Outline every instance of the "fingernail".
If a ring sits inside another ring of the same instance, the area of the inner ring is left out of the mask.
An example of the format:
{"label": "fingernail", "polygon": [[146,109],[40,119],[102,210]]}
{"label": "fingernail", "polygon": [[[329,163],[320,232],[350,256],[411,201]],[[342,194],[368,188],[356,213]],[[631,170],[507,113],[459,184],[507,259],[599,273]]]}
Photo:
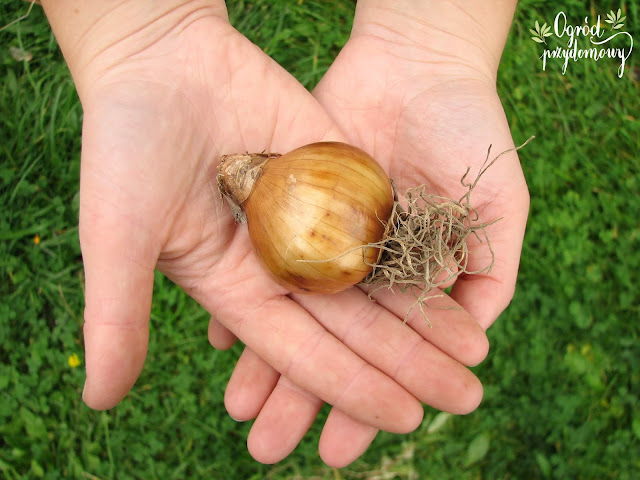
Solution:
{"label": "fingernail", "polygon": [[82,400],[86,403],[85,399],[86,385],[87,387],[86,380],[83,387],[82,396]]}

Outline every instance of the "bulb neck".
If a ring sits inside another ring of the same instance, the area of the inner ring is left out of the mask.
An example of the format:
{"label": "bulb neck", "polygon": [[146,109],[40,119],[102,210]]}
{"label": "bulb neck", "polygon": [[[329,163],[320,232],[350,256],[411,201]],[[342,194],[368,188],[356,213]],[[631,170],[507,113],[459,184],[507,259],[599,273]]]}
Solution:
{"label": "bulb neck", "polygon": [[217,176],[218,187],[221,194],[229,202],[234,218],[240,223],[246,223],[246,217],[241,207],[244,202],[250,195],[254,188],[255,183],[260,176],[265,165],[271,158],[275,158],[282,155],[275,153],[248,153],[244,154],[231,154],[222,156],[218,168],[219,172]]}

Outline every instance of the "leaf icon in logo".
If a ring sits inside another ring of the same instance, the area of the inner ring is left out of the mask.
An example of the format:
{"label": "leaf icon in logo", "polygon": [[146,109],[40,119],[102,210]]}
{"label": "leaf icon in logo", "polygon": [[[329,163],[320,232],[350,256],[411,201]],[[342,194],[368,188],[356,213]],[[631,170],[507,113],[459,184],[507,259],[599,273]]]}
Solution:
{"label": "leaf icon in logo", "polygon": [[624,24],[622,23],[626,18],[626,16],[622,16],[622,10],[619,8],[615,13],[613,9],[607,14],[607,18],[605,22],[610,24],[612,30],[622,28]]}
{"label": "leaf icon in logo", "polygon": [[545,38],[552,35],[551,31],[551,27],[544,23],[541,27],[536,19],[535,24],[535,29],[529,29],[529,31],[535,36],[531,37],[534,41],[538,43],[542,43],[546,44]]}

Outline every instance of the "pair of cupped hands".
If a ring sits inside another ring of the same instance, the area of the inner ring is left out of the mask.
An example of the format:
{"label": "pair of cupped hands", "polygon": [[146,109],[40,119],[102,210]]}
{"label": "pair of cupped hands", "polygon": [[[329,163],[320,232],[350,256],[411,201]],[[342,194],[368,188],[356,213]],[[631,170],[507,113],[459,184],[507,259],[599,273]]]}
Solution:
{"label": "pair of cupped hands", "polygon": [[[239,421],[254,419],[247,446],[254,459],[271,464],[289,455],[307,431],[325,402],[332,406],[319,440],[319,455],[330,466],[345,466],[363,453],[380,429],[401,434],[416,429],[423,419],[423,403],[457,414],[470,413],[481,403],[483,385],[467,367],[480,363],[489,351],[485,331],[512,299],[528,207],[528,193],[515,152],[505,156],[485,173],[471,198],[482,220],[501,219],[487,230],[496,257],[490,274],[458,278],[450,293],[430,301],[430,328],[417,310],[402,324],[414,297],[380,288],[369,300],[366,289],[354,287],[332,296],[303,296],[289,293],[270,278],[253,253],[245,225],[236,225],[214,182],[221,154],[270,151],[283,153],[310,142],[331,140],[355,144],[375,157],[401,190],[424,183],[432,193],[459,199],[466,190],[459,182],[468,166],[475,176],[491,143],[496,153],[514,146],[494,83],[500,53],[491,57],[481,45],[447,49],[430,46],[424,20],[390,15],[374,21],[359,3],[351,38],[312,93],[230,25],[224,4],[203,8],[187,3],[135,24],[143,9],[123,14],[119,32],[110,27],[105,16],[75,43],[65,46],[64,31],[59,39],[73,75],[84,110],[80,195],[80,237],[86,276],[85,342],[87,376],[83,398],[91,408],[106,409],[115,406],[133,386],[145,363],[154,273],[157,267],[212,314],[207,336],[214,348],[227,349],[238,339],[246,345],[227,386],[224,403],[230,416]],[[483,245],[473,243],[470,269],[486,267],[491,255]],[[449,44],[440,29],[436,36],[440,46]],[[55,32],[56,11],[48,11]]]}

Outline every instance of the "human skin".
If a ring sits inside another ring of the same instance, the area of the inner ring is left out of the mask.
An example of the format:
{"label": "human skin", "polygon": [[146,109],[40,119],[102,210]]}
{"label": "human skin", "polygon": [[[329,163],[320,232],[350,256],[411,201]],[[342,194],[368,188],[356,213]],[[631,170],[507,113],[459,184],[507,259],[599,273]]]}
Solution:
{"label": "human skin", "polygon": [[[320,454],[327,464],[338,466],[351,462],[369,445],[378,428],[398,433],[414,430],[422,419],[422,402],[456,413],[466,413],[476,408],[482,396],[481,383],[464,366],[480,363],[489,348],[482,326],[463,309],[436,310],[432,316],[433,329],[414,316],[406,327],[400,322],[412,301],[387,291],[377,293],[373,304],[358,287],[334,296],[303,297],[292,295],[274,282],[255,260],[245,227],[237,226],[214,190],[212,181],[220,154],[247,151],[285,151],[319,140],[358,141],[343,133],[348,123],[335,115],[335,107],[316,90],[324,107],[289,75],[229,25],[223,1],[118,2],[47,0],[42,3],[70,68],[84,110],[80,192],[80,237],[85,267],[85,338],[87,377],[83,399],[94,409],[113,408],[135,383],[145,360],[154,269],[158,268],[213,314],[208,333],[213,345],[226,348],[237,337],[247,345],[227,389],[224,401],[231,415],[240,420],[257,417],[248,440],[251,455],[263,462],[274,462],[288,455],[308,428],[323,402],[333,405],[320,440]],[[401,168],[383,157],[381,163],[392,172]],[[443,297],[440,306],[455,307],[454,299]]]}

